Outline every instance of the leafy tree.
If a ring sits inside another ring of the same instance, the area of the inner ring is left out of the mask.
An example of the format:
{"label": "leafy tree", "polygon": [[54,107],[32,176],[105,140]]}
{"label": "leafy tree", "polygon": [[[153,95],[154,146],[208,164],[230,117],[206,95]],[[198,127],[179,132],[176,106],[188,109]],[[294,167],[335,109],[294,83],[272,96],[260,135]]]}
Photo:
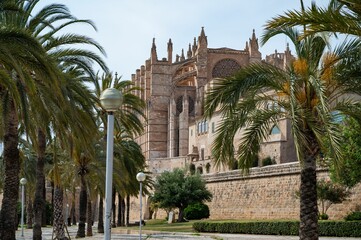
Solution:
{"label": "leafy tree", "polygon": [[329,208],[332,204],[337,204],[341,203],[349,197],[350,193],[345,187],[338,184],[334,184],[333,182],[329,181],[322,180],[317,182],[317,196],[321,206],[320,217],[327,216],[326,213]]}
{"label": "leafy tree", "polygon": [[211,201],[212,195],[206,188],[205,182],[202,179],[199,174],[193,175],[186,175],[184,171],[180,169],[175,169],[171,172],[165,172],[156,178],[156,182],[154,186],[155,191],[151,201],[158,203],[160,208],[168,209],[171,208],[179,208],[178,222],[184,221],[184,210],[188,205],[205,201]]}
{"label": "leafy tree", "polygon": [[361,136],[360,134],[361,130],[361,126],[357,122],[357,121],[351,118],[346,118],[341,126],[342,132],[342,141],[341,148],[344,154],[344,158],[339,168],[342,174],[338,174],[334,166],[331,166],[331,176],[333,180],[342,184],[348,187],[354,187],[357,183],[361,182]]}
{"label": "leafy tree", "polygon": [[[341,94],[354,93],[360,94],[357,87],[351,88],[353,80],[345,76],[350,67],[358,65],[358,58],[350,58],[350,54],[358,51],[361,43],[357,40],[347,42],[332,51],[327,51],[329,42],[327,36],[313,35],[300,39],[300,32],[295,29],[275,27],[266,30],[263,39],[263,43],[273,36],[284,33],[294,44],[297,56],[284,70],[266,63],[255,63],[243,68],[236,75],[226,79],[214,80],[214,86],[206,96],[205,111],[206,116],[210,117],[219,109],[223,119],[212,147],[214,157],[216,165],[232,163],[236,154],[240,165],[245,170],[250,168],[259,151],[261,142],[268,137],[271,127],[281,119],[286,119],[290,124],[297,156],[301,164],[300,211],[300,239],[318,239],[318,226],[316,160],[320,153],[327,145],[331,151],[336,167],[342,157],[340,148],[341,140],[337,123],[333,121],[333,113],[339,111],[345,114],[360,115],[360,105],[345,96],[343,100],[338,99]],[[237,148],[233,147],[234,135],[242,128],[244,134]],[[270,109],[263,107],[270,103],[277,107]],[[323,140],[326,135],[327,141]]]}

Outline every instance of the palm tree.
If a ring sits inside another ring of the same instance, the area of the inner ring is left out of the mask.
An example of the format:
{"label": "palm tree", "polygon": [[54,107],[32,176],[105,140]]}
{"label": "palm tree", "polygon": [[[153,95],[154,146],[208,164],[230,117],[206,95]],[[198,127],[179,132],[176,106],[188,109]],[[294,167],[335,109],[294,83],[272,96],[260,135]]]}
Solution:
{"label": "palm tree", "polygon": [[[15,214],[18,192],[20,164],[19,159],[18,141],[19,137],[18,130],[18,123],[23,122],[25,126],[28,126],[29,118],[28,109],[29,99],[34,99],[38,97],[37,92],[37,85],[32,76],[42,76],[42,81],[37,82],[49,86],[51,83],[51,79],[55,79],[58,73],[54,63],[47,55],[43,48],[33,36],[25,29],[19,28],[17,24],[17,17],[20,13],[11,1],[1,1],[0,6],[0,78],[1,82],[0,87],[0,95],[3,106],[1,107],[4,132],[4,152],[5,172],[4,191],[0,221],[0,239],[15,239]],[[28,95],[24,94],[26,89]]]}
{"label": "palm tree", "polygon": [[[55,92],[53,87],[41,88],[42,99],[32,103],[35,109],[42,109],[41,114],[34,114],[35,124],[38,128],[37,139],[33,138],[33,142],[38,144],[37,188],[36,188],[34,204],[35,217],[34,230],[34,239],[41,239],[41,222],[44,205],[44,198],[43,193],[45,181],[44,168],[44,158],[46,146],[46,133],[50,122],[59,121],[58,117],[60,112],[67,108],[71,114],[65,115],[67,122],[62,117],[62,122],[53,125],[61,128],[58,132],[62,130],[70,124],[73,131],[77,128],[79,132],[85,133],[84,129],[84,125],[81,126],[74,121],[79,115],[74,115],[71,108],[77,105],[80,101],[70,102],[77,97],[84,97],[83,101],[87,99],[81,106],[89,105],[90,91],[87,96],[85,90],[80,93],[79,89],[69,89],[76,85],[73,83],[69,83],[69,77],[81,77],[82,82],[87,75],[93,76],[92,63],[96,62],[107,72],[107,68],[101,58],[93,52],[76,48],[70,48],[69,45],[80,44],[84,44],[94,46],[104,54],[103,48],[93,40],[83,35],[72,34],[56,35],[59,31],[70,25],[78,23],[85,23],[95,27],[91,21],[87,20],[79,20],[72,16],[66,6],[61,4],[53,4],[46,6],[36,13],[34,13],[34,9],[40,0],[32,1],[18,1],[16,7],[21,10],[21,14],[17,14],[17,24],[19,28],[27,29],[42,45],[49,56],[57,62],[60,69],[69,73],[65,76],[66,85],[63,80],[57,82],[62,86]],[[53,100],[53,104],[49,104],[49,100]],[[82,124],[88,123],[93,121],[86,121]],[[36,129],[36,127],[31,127],[27,129]],[[41,79],[41,75],[35,77]],[[86,88],[83,84],[81,87]],[[79,80],[77,81],[79,87]],[[65,107],[67,105],[72,107]],[[61,22],[61,24],[56,23]]]}
{"label": "palm tree", "polygon": [[347,34],[357,36],[361,36],[361,27],[359,23],[359,20],[361,16],[361,3],[357,0],[331,0],[329,5],[326,7],[318,7],[313,1],[312,6],[306,9],[296,10],[291,10],[286,12],[282,15],[278,16],[267,22],[266,28],[292,27],[297,26],[307,26],[305,33],[306,35],[321,32],[327,32]]}
{"label": "palm tree", "polygon": [[[145,161],[139,146],[133,139],[143,131],[143,125],[140,119],[145,118],[143,111],[145,104],[139,97],[133,94],[135,90],[140,90],[139,88],[135,87],[131,81],[120,81],[116,74],[115,79],[110,72],[109,74],[104,74],[99,80],[99,76],[96,76],[93,81],[95,89],[94,94],[98,100],[103,90],[113,87],[121,91],[123,96],[123,100],[121,108],[115,114],[115,124],[114,159],[114,173],[118,172],[122,174],[113,174],[114,181],[114,185],[118,193],[120,193],[123,198],[130,194],[135,195],[138,191],[136,180],[134,177],[138,171],[142,170],[145,165]],[[101,120],[99,124],[104,126],[103,132],[103,136],[105,136],[107,126],[105,110],[98,108],[98,115]],[[99,232],[103,231],[103,221],[99,221],[98,226]],[[99,207],[99,216],[103,216],[103,209]],[[100,192],[101,204],[104,193]],[[102,142],[98,145],[105,146],[104,142]],[[97,106],[101,106],[99,102]]]}
{"label": "palm tree", "polygon": [[[352,66],[357,66],[358,59],[348,56],[360,47],[360,42],[355,40],[344,44],[330,53],[326,51],[328,44],[327,37],[318,35],[311,35],[301,40],[297,30],[288,28],[278,28],[265,31],[263,38],[264,43],[273,36],[279,34],[286,34],[295,46],[297,58],[284,69],[280,69],[267,63],[254,63],[240,70],[235,76],[225,79],[214,80],[214,86],[207,95],[205,106],[205,116],[211,117],[219,106],[223,119],[217,131],[217,135],[212,147],[216,164],[233,164],[235,154],[241,167],[246,170],[252,166],[252,162],[259,152],[261,142],[268,137],[270,129],[280,120],[284,119],[290,122],[295,147],[298,159],[301,163],[300,212],[300,239],[318,239],[318,219],[316,181],[316,162],[321,150],[327,146],[331,151],[336,165],[342,157],[340,153],[340,133],[334,120],[334,114],[339,113],[347,114],[351,113],[350,108],[354,109],[353,115],[359,114],[360,106],[344,95],[351,92],[360,94],[359,90],[350,88],[351,81],[345,77],[348,63]],[[236,152],[233,147],[233,141],[236,131],[243,129],[243,136]],[[275,107],[267,108],[270,104]]]}

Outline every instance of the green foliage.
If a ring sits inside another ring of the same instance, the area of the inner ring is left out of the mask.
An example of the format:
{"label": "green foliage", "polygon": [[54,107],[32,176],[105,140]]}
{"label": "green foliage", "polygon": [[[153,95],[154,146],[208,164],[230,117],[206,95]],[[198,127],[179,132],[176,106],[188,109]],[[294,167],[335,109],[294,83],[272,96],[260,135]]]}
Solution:
{"label": "green foliage", "polygon": [[[179,217],[183,217],[183,212],[186,207],[191,204],[211,200],[212,195],[207,189],[205,183],[202,179],[199,174],[193,175],[185,175],[184,171],[180,169],[175,169],[171,172],[164,172],[156,178],[156,182],[154,186],[154,194],[151,201],[158,203],[160,208],[166,209],[175,208],[179,208]],[[178,221],[182,221],[184,219],[178,219]]]}
{"label": "green foliage", "polygon": [[[201,221],[193,223],[193,227],[196,231],[201,232],[209,232],[230,233],[251,234],[274,235],[298,235],[299,231],[299,221],[282,221],[252,222],[215,222]],[[361,222],[354,222],[332,221],[319,221],[319,235],[322,236],[350,237],[361,237]]]}
{"label": "green foliage", "polygon": [[355,210],[348,214],[345,218],[346,221],[357,221],[361,220],[361,206],[359,205],[357,205],[355,209]]}
{"label": "green foliage", "polygon": [[354,211],[350,213],[345,217],[346,222],[347,221],[357,221],[355,220],[361,221],[361,211]]}
{"label": "green foliage", "polygon": [[[341,203],[349,197],[351,193],[343,186],[339,185],[341,184],[336,184],[330,181],[321,180],[317,182],[317,196],[319,203],[320,201],[321,208],[320,219],[328,219],[328,217],[326,213],[329,208],[332,204],[337,204]],[[323,218],[321,217],[325,217],[326,214],[327,218]]]}
{"label": "green foliage", "polygon": [[319,219],[322,220],[328,220],[329,218],[328,214],[324,213],[320,213],[322,214],[319,214]]}
{"label": "green foliage", "polygon": [[46,224],[48,225],[52,225],[53,219],[53,206],[50,202],[46,202]]}
{"label": "green foliage", "polygon": [[184,214],[185,218],[189,220],[196,220],[206,218],[208,218],[210,214],[209,209],[209,208],[206,204],[202,203],[197,203],[189,205],[186,209],[185,207]]}
{"label": "green foliage", "polygon": [[358,170],[361,169],[361,135],[359,134],[361,131],[361,127],[355,120],[351,118],[346,118],[342,127],[342,138],[343,138],[341,147],[342,151],[343,149],[344,159],[341,166],[339,166],[339,172],[343,174],[337,174],[336,168],[333,164],[331,167],[331,176],[333,180],[349,187],[353,187],[354,186],[361,181],[361,171]]}
{"label": "green foliage", "polygon": [[196,168],[194,164],[192,162],[189,167],[189,170],[192,175],[195,174],[196,170]]}
{"label": "green foliage", "polygon": [[273,159],[269,156],[263,159],[262,160],[262,166],[266,166],[275,164],[276,163],[274,159]]}

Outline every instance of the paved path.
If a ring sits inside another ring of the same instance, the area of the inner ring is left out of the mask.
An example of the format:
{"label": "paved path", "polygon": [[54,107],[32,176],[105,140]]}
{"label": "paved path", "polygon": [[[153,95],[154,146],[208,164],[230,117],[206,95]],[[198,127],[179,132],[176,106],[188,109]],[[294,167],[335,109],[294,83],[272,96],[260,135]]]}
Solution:
{"label": "paved path", "polygon": [[[226,234],[186,233],[178,233],[158,232],[154,232],[144,231],[142,235],[142,240],[149,239],[176,240],[176,239],[185,240],[296,240],[300,239],[296,236],[275,236],[255,235],[233,234]],[[139,232],[132,230],[131,231],[118,228],[113,228],[111,238],[113,240],[126,240],[139,239]],[[24,237],[21,237],[21,228],[16,232],[17,240],[32,240],[32,229],[24,229]],[[41,238],[44,240],[52,240],[52,228],[42,228],[43,233]],[[87,240],[100,240],[104,239],[104,235],[97,233],[95,227],[93,230],[94,236],[82,238],[82,239]],[[361,238],[347,238],[325,237],[320,237],[320,240],[360,240]],[[77,226],[68,227],[68,229],[71,239],[75,239],[76,234],[77,230]]]}

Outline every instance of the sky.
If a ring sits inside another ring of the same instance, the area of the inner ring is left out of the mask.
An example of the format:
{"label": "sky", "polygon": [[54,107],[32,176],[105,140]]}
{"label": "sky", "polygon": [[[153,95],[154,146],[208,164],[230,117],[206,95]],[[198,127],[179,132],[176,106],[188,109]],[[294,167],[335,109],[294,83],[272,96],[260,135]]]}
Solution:
{"label": "sky", "polygon": [[[53,3],[64,3],[78,19],[90,19],[96,24],[97,31],[86,25],[74,25],[68,28],[67,31],[88,36],[94,39],[104,47],[107,54],[105,61],[112,72],[116,72],[125,80],[130,79],[132,74],[150,57],[150,51],[152,44],[152,39],[155,38],[157,48],[158,60],[167,57],[167,43],[170,37],[173,43],[173,60],[176,54],[180,55],[183,47],[186,53],[189,43],[193,43],[194,37],[198,37],[203,26],[208,40],[208,48],[218,48],[225,47],[243,50],[254,29],[260,40],[265,22],[289,9],[300,9],[300,0],[182,0],[47,0],[41,0],[38,6],[43,6]],[[283,52],[288,40],[283,36],[272,39],[260,48],[263,58],[277,50]],[[329,0],[316,0],[317,4],[326,5]],[[304,0],[305,6],[310,6],[311,1]]]}

